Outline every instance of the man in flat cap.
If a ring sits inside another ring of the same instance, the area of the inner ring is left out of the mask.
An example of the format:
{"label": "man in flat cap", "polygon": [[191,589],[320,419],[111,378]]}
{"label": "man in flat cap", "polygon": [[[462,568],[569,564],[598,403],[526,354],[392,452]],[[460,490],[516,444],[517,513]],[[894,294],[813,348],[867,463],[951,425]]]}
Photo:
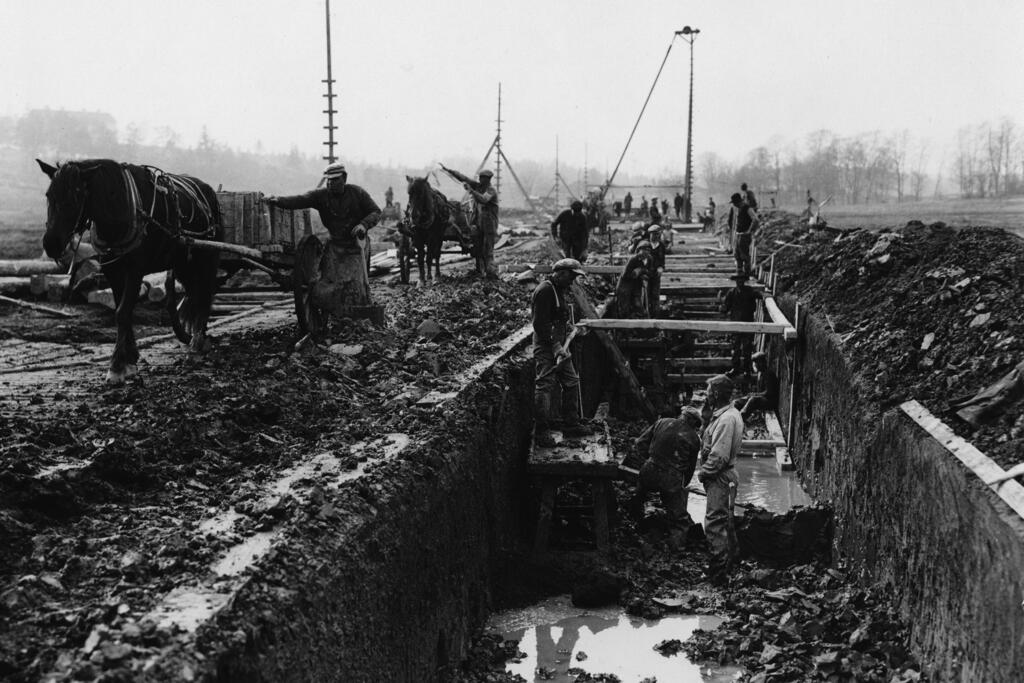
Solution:
{"label": "man in flat cap", "polygon": [[671,524],[670,543],[676,547],[682,546],[693,521],[687,510],[688,498],[687,486],[690,482],[695,470],[701,443],[698,434],[702,424],[700,413],[696,408],[687,406],[682,408],[678,418],[660,418],[643,432],[634,442],[634,447],[645,460],[641,466],[637,490],[629,505],[634,516],[641,519],[648,492],[658,492]]}
{"label": "man in flat cap", "polygon": [[568,209],[562,211],[550,225],[552,237],[560,247],[565,257],[576,259],[582,263],[586,261],[589,238],[589,233],[586,216],[583,212],[583,203],[579,200],[574,200]]}
{"label": "man in flat cap", "polygon": [[[267,204],[291,210],[315,209],[331,237],[326,247],[334,254],[331,263],[337,264],[337,271],[330,279],[340,278],[345,283],[341,289],[346,292],[345,305],[363,306],[371,304],[368,276],[369,246],[368,231],[378,223],[381,217],[380,209],[364,189],[356,185],[347,183],[347,173],[344,164],[337,162],[330,164],[323,172],[325,184],[303,194],[288,196],[270,196],[263,198]],[[357,254],[362,257],[358,260],[353,257]],[[361,267],[355,269],[357,262]]]}
{"label": "man in flat cap", "polygon": [[715,585],[725,585],[738,557],[738,544],[733,517],[738,481],[734,465],[743,441],[744,423],[739,411],[732,404],[734,384],[727,375],[718,375],[707,381],[707,403],[712,409],[710,420],[703,434],[700,453],[700,464],[697,475],[707,494],[707,505],[705,521],[705,533],[710,549],[710,555],[707,576]]}
{"label": "man in flat cap", "polygon": [[[532,296],[533,356],[535,363],[535,431],[538,445],[554,445],[548,430],[560,427],[564,436],[585,436],[593,433],[591,428],[583,422],[579,379],[565,341],[575,321],[572,306],[568,300],[571,295],[570,289],[576,277],[585,273],[581,264],[576,259],[566,258],[554,263],[551,275],[537,285]],[[561,409],[557,418],[554,413],[555,389],[561,386]]]}
{"label": "man in flat cap", "polygon": [[268,196],[263,199],[268,204],[290,210],[309,209],[317,210],[323,224],[331,235],[331,240],[350,245],[356,245],[358,240],[365,239],[368,231],[380,220],[381,211],[366,191],[357,185],[347,183],[347,173],[344,164],[336,162],[329,165],[323,173],[324,185],[303,194],[290,196]]}
{"label": "man in flat cap", "polygon": [[499,205],[497,190],[490,184],[494,173],[489,170],[479,171],[477,182],[457,171],[447,168],[442,165],[442,169],[457,180],[463,183],[463,187],[473,200],[472,222],[477,274],[483,277],[497,278],[497,270],[493,261],[494,246],[497,238]]}

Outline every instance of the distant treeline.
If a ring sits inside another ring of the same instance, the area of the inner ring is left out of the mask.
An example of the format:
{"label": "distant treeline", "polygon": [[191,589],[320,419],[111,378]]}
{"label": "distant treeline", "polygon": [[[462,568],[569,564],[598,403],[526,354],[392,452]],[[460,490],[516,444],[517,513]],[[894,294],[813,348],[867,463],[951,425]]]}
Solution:
{"label": "distant treeline", "polygon": [[853,204],[917,200],[951,194],[966,198],[1000,197],[1024,194],[1024,131],[1008,119],[962,128],[957,137],[952,157],[932,164],[932,143],[905,130],[888,134],[874,132],[844,137],[825,129],[809,135],[802,143],[778,141],[751,151],[743,164],[731,166],[715,153],[701,155],[699,172],[710,187],[725,194],[743,181],[762,191],[777,190],[779,204],[801,203],[809,190],[818,202],[831,195],[836,203]]}
{"label": "distant treeline", "polygon": [[[167,171],[194,175],[226,190],[255,190],[276,194],[303,192],[315,186],[325,165],[318,150],[311,155],[294,148],[287,154],[237,150],[215,140],[204,130],[194,146],[183,146],[179,133],[165,126],[146,139],[138,126],[130,125],[120,132],[114,117],[108,113],[39,109],[18,117],[0,117],[0,215],[21,214],[37,216],[46,212],[42,195],[46,182],[33,159],[39,158],[49,162],[86,158],[106,158],[155,166]],[[424,175],[433,169],[382,165],[344,158],[351,182],[362,186],[380,203],[388,186],[393,188],[395,200],[405,205],[406,175]],[[526,192],[538,201],[548,196],[547,208],[553,208],[554,164],[520,159],[514,169]],[[582,193],[584,177],[594,186],[605,180],[603,174],[563,164],[559,171],[575,195]],[[503,207],[526,207],[526,200],[504,167],[501,189]],[[470,174],[475,170],[480,158],[442,157],[444,164]],[[430,179],[451,197],[461,196],[462,188],[440,173]],[[616,182],[644,184],[665,182],[658,178],[621,175]],[[571,196],[564,186],[559,191],[560,204],[565,205]]]}

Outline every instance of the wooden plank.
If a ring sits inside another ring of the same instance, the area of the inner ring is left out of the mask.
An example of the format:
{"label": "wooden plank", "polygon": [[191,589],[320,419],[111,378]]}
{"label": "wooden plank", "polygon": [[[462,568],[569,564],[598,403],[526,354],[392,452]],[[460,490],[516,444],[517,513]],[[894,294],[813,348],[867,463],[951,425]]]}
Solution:
{"label": "wooden plank", "polygon": [[[606,332],[598,330],[595,334],[610,356],[614,370],[629,392],[637,403],[645,417],[653,419],[656,414],[652,404],[644,393],[640,384],[611,335]],[[575,302],[582,315],[589,318],[596,319],[598,314],[592,303],[588,299],[586,294],[578,284],[573,283],[571,290]]]}
{"label": "wooden plank", "polygon": [[611,447],[606,428],[591,435],[569,440],[557,439],[554,446],[541,446],[534,443],[528,459],[527,469],[530,474],[538,476],[552,476],[574,478],[614,478],[618,476],[618,464]]}
{"label": "wooden plank", "polygon": [[765,425],[771,439],[777,442],[786,443],[786,440],[783,434],[780,423],[775,411],[771,410],[765,410],[764,415]]}
{"label": "wooden plank", "polygon": [[552,479],[544,479],[542,486],[542,490],[538,520],[534,544],[534,553],[538,555],[545,552],[548,545],[555,503],[556,485]]}
{"label": "wooden plank", "polygon": [[771,318],[772,322],[786,325],[788,329],[784,333],[784,340],[795,339],[797,333],[795,327],[791,325],[786,317],[779,308],[773,297],[763,292],[762,297],[765,309]]}
{"label": "wooden plank", "polygon": [[0,301],[12,304],[21,307],[51,315],[67,318],[77,317],[76,313],[36,304],[5,296],[0,295]]}
{"label": "wooden plank", "polygon": [[795,466],[791,458],[788,447],[784,446],[777,446],[775,450],[775,455],[777,464],[781,471],[791,471],[795,470]]}
{"label": "wooden plank", "polygon": [[682,363],[687,369],[704,368],[719,368],[723,367],[727,368],[731,367],[732,360],[731,357],[720,356],[718,357],[685,357],[672,359],[673,362]]}
{"label": "wooden plank", "polygon": [[[662,295],[678,295],[689,296],[705,294],[709,292],[719,292],[734,288],[734,282],[727,280],[688,280],[676,282],[667,282],[663,279],[660,291]],[[762,290],[766,287],[760,282],[747,283],[747,287],[758,291]]]}
{"label": "wooden plank", "polygon": [[911,400],[900,405],[900,409],[932,438],[976,476],[1020,517],[1024,519],[1024,486],[1012,479],[991,483],[987,482],[999,479],[1005,474],[1005,470],[969,442],[958,436],[942,421],[916,400]]}
{"label": "wooden plank", "polygon": [[765,322],[761,323],[737,321],[713,320],[678,320],[656,319],[587,319],[579,320],[578,324],[593,329],[605,330],[610,329],[685,331],[689,330],[728,333],[752,333],[781,334],[787,329],[785,325]]}
{"label": "wooden plank", "polygon": [[0,261],[0,276],[21,276],[42,275],[65,274],[69,269],[65,266],[61,266],[53,260],[47,259],[4,259]]}

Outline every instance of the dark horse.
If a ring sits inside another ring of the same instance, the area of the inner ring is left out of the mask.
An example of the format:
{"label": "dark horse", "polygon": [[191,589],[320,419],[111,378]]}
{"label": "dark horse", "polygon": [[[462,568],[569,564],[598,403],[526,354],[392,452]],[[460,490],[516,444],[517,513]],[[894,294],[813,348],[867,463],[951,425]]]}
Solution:
{"label": "dark horse", "polygon": [[406,176],[408,183],[409,209],[411,220],[412,237],[416,252],[420,284],[431,279],[431,267],[433,263],[435,279],[440,279],[440,270],[439,263],[443,242],[447,239],[458,241],[464,250],[468,253],[470,243],[468,234],[469,230],[468,222],[462,207],[459,203],[448,200],[440,191],[431,187],[427,179],[423,178]]}
{"label": "dark horse", "polygon": [[[117,384],[136,373],[139,354],[132,325],[133,312],[143,275],[168,270],[168,301],[177,336],[190,345],[190,352],[201,351],[216,285],[219,251],[186,247],[178,237],[186,236],[220,240],[223,234],[217,197],[210,185],[190,176],[168,174],[152,167],[120,163],[104,159],[70,161],[55,167],[38,160],[39,167],[52,180],[46,192],[48,213],[43,244],[47,256],[59,259],[77,235],[91,228],[93,245],[100,255],[101,268],[112,289],[116,304],[117,338],[106,381]],[[179,304],[174,293],[175,278],[183,284],[184,295]]]}

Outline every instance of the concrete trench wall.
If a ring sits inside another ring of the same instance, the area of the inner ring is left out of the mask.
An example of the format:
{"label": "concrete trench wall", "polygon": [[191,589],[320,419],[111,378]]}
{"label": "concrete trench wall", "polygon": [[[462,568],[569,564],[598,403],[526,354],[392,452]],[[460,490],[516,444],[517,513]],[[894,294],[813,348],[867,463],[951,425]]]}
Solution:
{"label": "concrete trench wall", "polygon": [[[836,550],[872,581],[890,584],[912,629],[911,641],[937,680],[972,681],[1020,681],[1024,663],[1024,521],[970,470],[897,407],[884,412],[862,400],[856,387],[859,380],[847,365],[837,339],[814,315],[802,318],[797,370],[802,380],[796,392],[794,433],[790,451],[809,494],[834,506],[836,514]],[[773,349],[782,384],[780,418],[784,425],[788,424],[793,353],[785,358],[777,341]],[[794,300],[783,300],[782,309],[792,317]]]}
{"label": "concrete trench wall", "polygon": [[[381,471],[342,490],[337,499],[339,518],[328,530],[293,537],[266,558],[251,581],[218,618],[217,627],[200,630],[195,647],[207,657],[193,665],[211,681],[441,681],[464,658],[473,635],[489,613],[491,583],[520,530],[521,506],[514,493],[525,476],[525,456],[532,425],[532,386],[524,372],[533,366],[521,354],[495,366],[456,400],[444,405],[439,420],[448,429],[444,436],[399,455]],[[178,680],[184,664],[196,659],[184,648],[180,656],[163,656],[159,680]]]}

